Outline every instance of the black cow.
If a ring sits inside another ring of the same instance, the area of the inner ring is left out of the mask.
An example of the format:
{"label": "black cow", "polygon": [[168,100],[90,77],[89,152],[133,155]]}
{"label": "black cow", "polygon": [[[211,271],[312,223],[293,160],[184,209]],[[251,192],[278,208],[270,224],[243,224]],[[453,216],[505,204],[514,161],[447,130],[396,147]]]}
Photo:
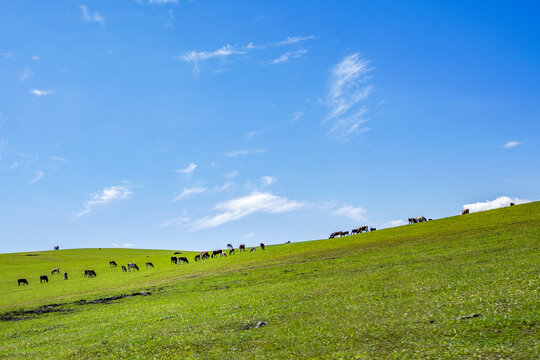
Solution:
{"label": "black cow", "polygon": [[65,271],[63,275],[64,279],[64,280],[68,280],[68,273],[66,272]]}
{"label": "black cow", "polygon": [[260,246],[262,250],[265,250],[265,246],[264,243],[260,243]]}
{"label": "black cow", "polygon": [[47,282],[49,281],[47,276],[45,275],[41,275],[40,278],[40,283],[45,282],[49,283]]}
{"label": "black cow", "polygon": [[114,261],[110,261],[109,263],[110,267],[117,267],[117,263]]}
{"label": "black cow", "polygon": [[28,285],[28,281],[26,279],[22,278],[18,279],[18,285],[24,284],[22,285]]}
{"label": "black cow", "polygon": [[183,263],[181,262],[188,264],[189,264],[189,262],[187,258],[185,257],[178,257],[178,259],[179,263]]}
{"label": "black cow", "polygon": [[137,269],[135,270],[139,271],[139,269],[137,265],[135,264],[137,263],[128,263],[128,271],[131,271],[131,269]]}
{"label": "black cow", "polygon": [[171,264],[177,264],[178,262],[178,258],[176,256],[172,256],[171,259]]}

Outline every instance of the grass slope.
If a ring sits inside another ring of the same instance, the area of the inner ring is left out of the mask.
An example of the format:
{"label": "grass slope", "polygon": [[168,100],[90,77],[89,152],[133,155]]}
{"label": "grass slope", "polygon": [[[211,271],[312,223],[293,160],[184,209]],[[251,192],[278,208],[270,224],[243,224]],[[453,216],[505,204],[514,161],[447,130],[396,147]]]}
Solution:
{"label": "grass slope", "polygon": [[[90,249],[38,252],[33,257],[24,253],[0,255],[0,358],[21,359],[71,358],[76,359],[109,358],[211,358],[215,359],[262,358],[352,358],[425,359],[500,358],[529,359],[539,357],[540,202],[455,217],[338,239],[269,246],[267,250],[176,266],[168,264],[173,251],[109,249]],[[157,268],[128,273],[108,267],[109,259],[119,263],[152,261]],[[68,281],[52,275],[49,284],[39,284],[39,275],[49,273],[54,266],[71,274]],[[143,291],[149,294],[95,303],[81,301]],[[95,268],[98,278],[84,279],[84,268]],[[30,286],[17,286],[17,277],[27,277]],[[35,312],[21,312],[52,303],[64,303],[58,306],[38,308]],[[266,322],[266,326],[254,327],[260,321]]]}

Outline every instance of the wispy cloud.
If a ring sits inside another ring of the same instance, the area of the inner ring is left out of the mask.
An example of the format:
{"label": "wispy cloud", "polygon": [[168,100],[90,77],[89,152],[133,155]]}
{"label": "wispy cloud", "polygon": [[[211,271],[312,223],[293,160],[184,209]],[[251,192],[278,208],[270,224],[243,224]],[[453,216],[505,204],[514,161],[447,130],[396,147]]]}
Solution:
{"label": "wispy cloud", "polygon": [[266,131],[262,130],[256,130],[248,132],[243,135],[244,138],[250,139],[256,136],[263,134]]}
{"label": "wispy cloud", "polygon": [[245,149],[241,150],[230,151],[226,153],[226,156],[231,157],[237,157],[243,155],[256,154],[264,152],[264,150],[260,149],[253,149],[251,150]]}
{"label": "wispy cloud", "polygon": [[363,222],[367,222],[367,218],[363,215],[367,212],[364,208],[358,207],[348,206],[344,206],[340,208],[333,211],[332,214],[334,216],[341,216],[350,218],[356,221]]}
{"label": "wispy cloud", "polygon": [[407,222],[403,220],[399,219],[400,220],[392,220],[387,223],[389,227],[393,227],[405,225],[407,224]]}
{"label": "wispy cloud", "polygon": [[30,93],[40,97],[41,96],[49,95],[53,93],[53,91],[51,90],[47,90],[33,89],[29,91]]}
{"label": "wispy cloud", "polygon": [[295,112],[293,115],[293,117],[291,121],[294,123],[298,122],[298,120],[304,116],[304,113],[302,112]]}
{"label": "wispy cloud", "polygon": [[315,39],[315,36],[311,35],[307,36],[297,36],[289,37],[286,39],[282,41],[275,43],[276,46],[281,46],[294,44],[299,42],[308,40]]}
{"label": "wispy cloud", "polygon": [[110,244],[115,248],[123,247],[126,248],[132,248],[136,246],[134,243],[124,243],[123,245],[119,245],[115,243]]}
{"label": "wispy cloud", "polygon": [[515,147],[521,144],[520,142],[514,141],[510,141],[512,142],[507,142],[503,147],[508,149],[511,148]]}
{"label": "wispy cloud", "polygon": [[268,186],[276,182],[277,180],[277,178],[269,176],[264,176],[262,177],[261,178],[261,182],[263,186]]}
{"label": "wispy cloud", "polygon": [[361,59],[358,53],[346,56],[346,57],[332,69],[331,85],[327,99],[327,105],[330,111],[325,120],[333,124],[330,131],[333,134],[346,140],[352,135],[364,132],[370,129],[360,126],[367,121],[365,115],[367,108],[362,102],[373,92],[373,86],[368,83],[369,79],[368,73],[372,70],[368,66],[368,61]]}
{"label": "wispy cloud", "polygon": [[488,200],[483,202],[479,202],[468,204],[463,205],[463,209],[469,209],[470,212],[476,212],[494,209],[509,206],[510,203],[519,204],[529,203],[531,201],[526,199],[513,198],[506,196],[501,196],[493,200]]}
{"label": "wispy cloud", "polygon": [[193,229],[198,230],[206,228],[216,227],[229,222],[241,219],[251,214],[261,212],[274,214],[288,212],[301,208],[304,204],[300,202],[277,196],[267,192],[254,192],[249,195],[232,199],[215,205],[212,209],[220,212],[213,216],[203,218],[196,221]]}
{"label": "wispy cloud", "polygon": [[37,61],[41,58],[39,56],[35,55],[30,58],[35,61]]}
{"label": "wispy cloud", "polygon": [[15,57],[15,52],[11,50],[7,51],[3,53],[0,53],[0,57],[1,55],[2,57],[10,59]]}
{"label": "wispy cloud", "polygon": [[298,50],[284,53],[279,57],[271,61],[271,64],[278,64],[286,62],[290,59],[298,58],[306,54],[308,51],[304,49],[300,49]]}
{"label": "wispy cloud", "polygon": [[28,182],[31,184],[35,183],[41,180],[44,176],[45,175],[43,171],[38,171],[35,178],[34,178],[30,181]]}
{"label": "wispy cloud", "polygon": [[84,205],[84,210],[80,211],[76,216],[79,217],[86,214],[90,212],[97,206],[104,205],[111,202],[126,199],[130,197],[133,193],[127,185],[118,185],[116,186],[107,187],[92,196]]}
{"label": "wispy cloud", "polygon": [[183,173],[186,174],[191,173],[196,169],[197,165],[193,163],[190,163],[186,168],[177,170],[175,172],[179,173]]}
{"label": "wispy cloud", "polygon": [[148,3],[151,4],[166,4],[168,3],[175,4],[179,1],[175,0],[148,0]]}
{"label": "wispy cloud", "polygon": [[178,226],[184,224],[190,220],[189,217],[186,216],[186,212],[183,212],[182,214],[176,217],[166,221],[160,224],[159,226],[162,227]]}
{"label": "wispy cloud", "polygon": [[233,48],[231,45],[228,44],[214,51],[192,51],[188,53],[181,56],[181,59],[189,63],[193,63],[193,69],[194,73],[198,74],[200,70],[199,63],[200,61],[209,59],[214,58],[225,58],[232,55],[245,54],[245,51]]}
{"label": "wispy cloud", "polygon": [[179,201],[185,198],[199,194],[200,194],[206,191],[208,189],[201,187],[193,187],[191,188],[184,188],[182,192],[172,200],[175,201]]}
{"label": "wispy cloud", "polygon": [[87,8],[87,7],[83,5],[80,5],[79,8],[81,9],[82,15],[84,20],[88,22],[96,22],[101,24],[102,25],[104,24],[105,20],[99,13],[95,12],[91,15]]}
{"label": "wispy cloud", "polygon": [[57,156],[50,156],[50,159],[58,162],[65,163],[69,163],[71,162],[67,159],[63,157]]}
{"label": "wispy cloud", "polygon": [[235,177],[239,174],[239,172],[235,170],[233,170],[228,173],[223,175],[223,177],[228,178],[226,179],[231,179]]}
{"label": "wispy cloud", "polygon": [[20,74],[19,74],[18,78],[22,81],[24,81],[30,79],[33,75],[33,74],[30,69],[26,68],[24,68],[23,72]]}

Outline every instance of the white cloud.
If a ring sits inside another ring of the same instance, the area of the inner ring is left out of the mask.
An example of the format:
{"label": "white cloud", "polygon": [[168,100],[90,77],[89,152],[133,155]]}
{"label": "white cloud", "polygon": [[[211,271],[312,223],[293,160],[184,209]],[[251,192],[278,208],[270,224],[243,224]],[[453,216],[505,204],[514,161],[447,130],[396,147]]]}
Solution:
{"label": "white cloud", "polygon": [[[135,244],[131,243],[124,243],[122,246],[122,247],[127,248],[131,248],[136,246]],[[115,243],[110,244],[115,248],[119,248],[121,246]]]}
{"label": "white cloud", "polygon": [[33,75],[33,74],[30,69],[26,68],[25,68],[22,73],[18,76],[21,81],[24,81],[30,79]]}
{"label": "white cloud", "polygon": [[260,135],[264,133],[266,131],[260,130],[256,130],[248,132],[243,135],[246,138],[252,138],[258,135]]}
{"label": "white cloud", "polygon": [[260,178],[263,185],[264,186],[268,186],[276,182],[277,180],[277,178],[269,176],[264,176]]}
{"label": "white cloud", "polygon": [[187,218],[185,211],[183,214],[167,221],[166,221],[159,225],[161,227],[165,227],[182,225],[190,220],[188,216]]}
{"label": "white cloud", "polygon": [[71,162],[67,159],[63,157],[57,156],[50,156],[50,159],[58,162],[65,163],[69,163]]}
{"label": "white cloud", "polygon": [[408,223],[405,221],[400,219],[398,220],[392,220],[388,222],[388,226],[391,227],[393,227],[405,225]]}
{"label": "white cloud", "polygon": [[41,58],[39,56],[35,55],[30,58],[35,61],[37,61]]}
{"label": "white cloud", "polygon": [[311,35],[307,36],[303,36],[305,37],[297,36],[289,37],[286,39],[282,41],[275,43],[276,46],[280,46],[294,44],[303,41],[310,40],[315,38],[315,36]]}
{"label": "white cloud", "polygon": [[219,203],[212,208],[220,212],[219,214],[197,220],[194,225],[195,230],[219,226],[225,223],[238,220],[244,217],[258,212],[267,213],[282,213],[296,210],[305,205],[303,203],[291,200],[271,194],[271,193],[254,192],[249,195],[232,199],[225,202]]}
{"label": "white cloud", "polygon": [[186,168],[178,170],[175,171],[178,173],[183,173],[187,174],[192,172],[196,169],[197,165],[193,163],[190,163]]}
{"label": "white cloud", "polygon": [[358,207],[348,206],[344,206],[340,208],[333,211],[332,214],[334,216],[339,216],[348,217],[356,221],[360,221],[363,222],[367,221],[367,219],[364,215],[366,211],[364,208]]}
{"label": "white cloud", "polygon": [[81,8],[83,19],[88,22],[97,22],[103,25],[105,21],[105,20],[99,13],[95,12],[92,14],[89,13],[87,7],[83,5],[79,5],[80,10]]}
{"label": "white cloud", "polygon": [[232,182],[226,182],[226,183],[220,186],[215,186],[212,190],[215,192],[223,192],[228,190],[232,188],[233,184]]}
{"label": "white cloud", "polygon": [[193,196],[204,192],[208,189],[200,187],[193,187],[191,188],[184,188],[181,194],[180,194],[172,200],[174,201],[178,201],[190,196]]}
{"label": "white cloud", "polygon": [[198,63],[203,60],[214,58],[224,58],[233,55],[239,54],[243,54],[246,52],[234,48],[228,44],[214,51],[209,52],[207,51],[192,51],[180,57],[183,61],[193,64],[193,71],[198,74],[199,68]]}
{"label": "white cloud", "polygon": [[487,201],[468,204],[463,205],[463,209],[469,209],[469,212],[476,212],[494,209],[509,206],[511,202],[515,204],[521,204],[528,203],[531,201],[526,199],[513,198],[506,196],[501,196],[493,200],[487,200]]}
{"label": "white cloud", "polygon": [[261,149],[255,149],[251,150],[243,149],[245,150],[240,150],[230,151],[226,153],[226,156],[231,157],[236,157],[241,155],[245,155],[261,153],[265,151]]}
{"label": "white cloud", "polygon": [[308,50],[302,49],[294,51],[285,53],[279,57],[271,61],[271,64],[278,64],[286,62],[290,59],[297,58],[298,58],[306,54]]}
{"label": "white cloud", "polygon": [[228,173],[222,176],[228,179],[231,179],[235,177],[239,174],[239,172],[235,170],[233,170]]}
{"label": "white cloud", "polygon": [[367,121],[364,116],[367,110],[366,106],[361,104],[373,91],[373,86],[368,83],[369,78],[368,74],[371,70],[368,66],[368,62],[360,58],[358,52],[346,57],[332,69],[332,73],[330,89],[327,100],[327,105],[329,108],[329,113],[324,121],[331,121],[333,125],[330,132],[344,139],[348,139],[351,135],[360,133],[370,130],[368,128],[360,126]]}
{"label": "white cloud", "polygon": [[511,148],[512,148],[521,144],[522,143],[515,141],[511,141],[513,142],[509,142],[505,144],[504,145],[503,147],[508,149]]}
{"label": "white cloud", "polygon": [[30,93],[35,95],[38,96],[43,96],[52,94],[54,92],[51,90],[45,90],[34,89],[30,90]]}
{"label": "white cloud", "polygon": [[11,50],[8,51],[0,54],[0,56],[10,59],[15,57],[15,52]]}
{"label": "white cloud", "polygon": [[76,216],[79,217],[90,212],[97,206],[106,204],[114,201],[126,199],[130,197],[133,193],[132,192],[127,185],[118,185],[116,186],[107,187],[92,196],[84,205],[85,209],[78,213]]}
{"label": "white cloud", "polygon": [[294,123],[296,123],[300,118],[304,116],[304,113],[302,112],[295,112],[293,115],[293,119],[291,121]]}
{"label": "white cloud", "polygon": [[43,171],[38,171],[36,177],[34,178],[30,181],[29,182],[30,184],[35,183],[42,179],[44,176],[45,175]]}

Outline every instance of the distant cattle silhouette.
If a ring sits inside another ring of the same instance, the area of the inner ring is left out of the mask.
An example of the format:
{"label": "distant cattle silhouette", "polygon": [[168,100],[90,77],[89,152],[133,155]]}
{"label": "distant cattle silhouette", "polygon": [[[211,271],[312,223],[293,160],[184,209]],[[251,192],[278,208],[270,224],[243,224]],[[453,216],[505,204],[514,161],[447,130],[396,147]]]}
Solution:
{"label": "distant cattle silhouette", "polygon": [[196,262],[201,260],[201,258],[200,254],[196,254],[198,255],[195,255],[194,260]]}
{"label": "distant cattle silhouette", "polygon": [[372,231],[376,231],[377,229],[372,227],[371,229],[370,227],[370,233]]}
{"label": "distant cattle silhouette", "polygon": [[181,262],[188,264],[189,264],[189,262],[187,258],[188,257],[178,257],[178,259],[179,263],[183,263]]}
{"label": "distant cattle silhouette", "polygon": [[64,280],[68,280],[68,273],[66,272],[65,271],[63,275],[64,279]]}
{"label": "distant cattle silhouette", "polygon": [[152,262],[146,262],[146,268],[150,267],[153,268],[154,268],[154,266]]}
{"label": "distant cattle silhouette", "polygon": [[408,220],[409,224],[413,224],[417,222],[416,219],[417,218],[408,218]]}
{"label": "distant cattle silhouette", "polygon": [[421,222],[426,222],[427,220],[424,216],[420,216],[416,218],[416,222],[420,223]]}
{"label": "distant cattle silhouette", "polygon": [[510,206],[514,206],[516,205],[512,202],[508,205]]}
{"label": "distant cattle silhouette", "polygon": [[229,256],[235,254],[235,250],[234,249],[230,249],[229,252]]}
{"label": "distant cattle silhouette", "polygon": [[122,272],[127,272],[127,270],[126,266],[122,265],[121,268],[122,268]]}
{"label": "distant cattle silhouette", "polygon": [[230,244],[227,244],[227,246],[229,249],[233,249],[234,248],[232,244],[228,243]]}
{"label": "distant cattle silhouette", "polygon": [[202,251],[200,255],[201,255],[201,260],[204,260],[210,258],[210,254],[206,251]]}
{"label": "distant cattle silhouette", "polygon": [[239,251],[242,251],[240,252],[245,251],[246,251],[245,246],[246,245],[242,244],[239,246]]}
{"label": "distant cattle silhouette", "polygon": [[467,214],[469,214],[469,209],[466,209],[462,210],[462,215]]}
{"label": "distant cattle silhouette", "polygon": [[131,271],[131,269],[137,269],[135,270],[139,271],[139,269],[137,265],[135,264],[137,263],[128,263],[127,266],[128,264],[127,268],[128,266],[128,271]]}
{"label": "distant cattle silhouette", "polygon": [[18,279],[18,284],[20,287],[21,283],[23,285],[28,285],[28,281],[26,279],[22,278]]}
{"label": "distant cattle silhouette", "polygon": [[429,218],[428,221],[432,221],[434,219]]}
{"label": "distant cattle silhouette", "polygon": [[51,275],[55,274],[59,274],[60,272],[59,268],[54,268],[53,270],[52,268]]}
{"label": "distant cattle silhouette", "polygon": [[175,251],[177,252],[174,252],[174,255],[182,254],[183,253],[179,251]]}
{"label": "distant cattle silhouette", "polygon": [[222,250],[214,250],[211,255],[212,258],[215,258],[213,257],[222,254]]}
{"label": "distant cattle silhouette", "polygon": [[227,257],[227,256],[226,252],[222,252],[221,255],[221,257]]}
{"label": "distant cattle silhouette", "polygon": [[96,272],[92,269],[88,269],[84,271],[84,276],[89,278],[91,277],[95,277],[97,276]]}
{"label": "distant cattle silhouette", "polygon": [[170,260],[171,260],[171,264],[177,264],[178,262],[178,260],[176,256],[172,256]]}
{"label": "distant cattle silhouette", "polygon": [[110,268],[111,267],[117,267],[117,263],[114,261],[109,261]]}
{"label": "distant cattle silhouette", "polygon": [[260,243],[261,250],[265,250],[265,244],[264,243]]}
{"label": "distant cattle silhouette", "polygon": [[40,278],[40,283],[45,282],[49,283],[47,282],[49,281],[47,276],[45,275],[41,275]]}
{"label": "distant cattle silhouette", "polygon": [[[368,232],[369,229],[367,225],[363,226],[361,226],[351,231],[351,235],[363,233],[361,232]],[[340,236],[345,236],[344,232],[338,232]],[[345,234],[348,235],[348,232]]]}
{"label": "distant cattle silhouette", "polygon": [[289,241],[285,242],[285,244],[290,244],[291,242],[292,241]]}
{"label": "distant cattle silhouette", "polygon": [[256,251],[256,247],[252,247],[251,249],[250,247],[250,253]]}

